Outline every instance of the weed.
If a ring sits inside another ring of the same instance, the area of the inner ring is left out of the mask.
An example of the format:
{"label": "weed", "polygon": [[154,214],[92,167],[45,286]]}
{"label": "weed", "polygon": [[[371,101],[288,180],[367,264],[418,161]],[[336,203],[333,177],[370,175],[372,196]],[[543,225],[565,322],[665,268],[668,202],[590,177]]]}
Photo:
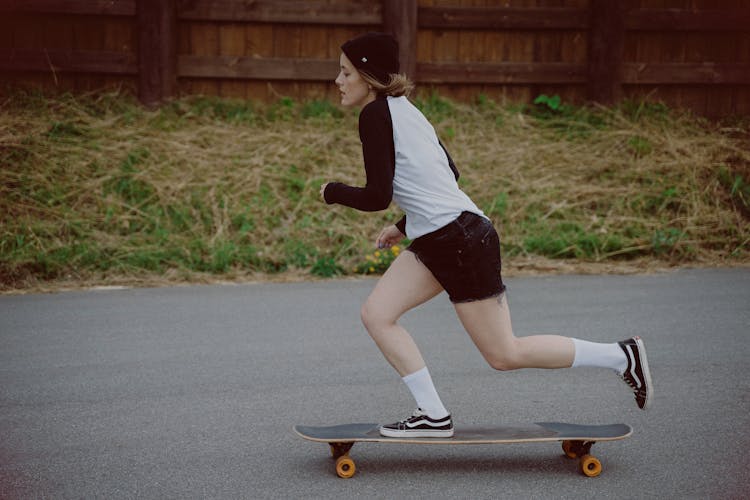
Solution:
{"label": "weed", "polygon": [[643,101],[625,100],[619,104],[618,109],[626,118],[635,122],[644,121],[652,121],[662,123],[669,121],[672,113],[669,107],[662,103]]}
{"label": "weed", "polygon": [[535,98],[533,102],[538,108],[543,110],[547,112],[554,113],[561,111],[561,99],[559,95],[549,96],[542,94]]}
{"label": "weed", "polygon": [[137,149],[128,153],[126,157],[122,162],[120,168],[120,174],[105,182],[103,193],[105,197],[111,193],[118,194],[127,205],[134,207],[139,206],[151,198],[154,194],[153,188],[145,181],[137,177],[138,171],[136,167],[150,155],[147,149]]}
{"label": "weed", "polygon": [[628,145],[630,149],[636,158],[640,158],[644,157],[648,155],[652,152],[653,148],[652,144],[647,138],[640,136],[636,135],[628,139]]}
{"label": "weed", "polygon": [[732,173],[728,166],[722,164],[717,171],[717,176],[720,184],[727,190],[732,201],[737,206],[745,213],[750,215],[750,184],[741,173]]}
{"label": "weed", "polygon": [[665,229],[659,229],[654,232],[651,239],[651,245],[655,254],[662,255],[670,253],[674,251],[685,234],[677,228],[670,227]]}
{"label": "weed", "polygon": [[[240,212],[231,217],[231,226],[234,232],[235,232],[240,236],[251,235],[256,226],[255,218],[250,207],[246,207]],[[183,229],[187,227],[185,223],[185,215],[183,211],[179,217],[173,217],[176,226]],[[169,208],[174,211],[172,207]]]}
{"label": "weed", "polygon": [[266,113],[267,120],[271,122],[278,121],[288,121],[294,118],[295,112],[295,103],[293,99],[289,97],[283,97],[274,104],[269,107]]}
{"label": "weed", "polygon": [[497,107],[496,103],[484,93],[480,93],[477,97],[476,101],[476,105],[480,111],[488,111],[492,112],[496,111]]}
{"label": "weed", "polygon": [[492,200],[488,206],[484,209],[484,213],[488,216],[492,218],[502,219],[505,217],[508,207],[508,193],[502,192],[496,195]]}
{"label": "weed", "polygon": [[587,139],[596,131],[606,127],[610,119],[607,115],[607,112],[600,109],[574,106],[563,103],[559,95],[549,96],[541,93],[533,102],[533,106],[523,110],[539,121],[540,125],[546,129],[552,130],[559,137],[570,139]]}
{"label": "weed", "polygon": [[603,255],[616,254],[624,248],[624,242],[621,236],[591,232],[585,230],[575,223],[561,223],[551,226],[548,230],[538,229],[524,239],[523,248],[526,253],[542,255],[554,258],[574,258],[599,260]]}
{"label": "weed", "polygon": [[305,178],[300,175],[298,167],[292,164],[288,169],[284,178],[286,186],[286,193],[289,200],[293,202],[298,202],[302,197],[307,183]]}
{"label": "weed", "polygon": [[342,111],[337,107],[333,105],[330,101],[324,100],[313,100],[305,103],[302,107],[301,114],[304,119],[314,118],[322,119],[341,118],[343,115]]}
{"label": "weed", "polygon": [[322,256],[317,258],[311,269],[312,274],[319,277],[328,278],[344,274],[344,270],[336,261],[334,257],[328,256]]}
{"label": "weed", "polygon": [[62,139],[66,137],[76,138],[85,135],[85,132],[75,125],[74,123],[62,121],[54,121],[47,133],[47,137],[51,139]]}
{"label": "weed", "polygon": [[388,248],[379,250],[365,256],[365,261],[358,264],[355,268],[355,272],[362,274],[381,274],[385,272],[401,251],[401,247],[394,245]]}
{"label": "weed", "polygon": [[309,267],[314,262],[316,262],[319,255],[319,251],[308,243],[297,239],[291,239],[284,242],[283,248],[286,262],[295,267],[304,269]]}
{"label": "weed", "polygon": [[[254,107],[251,102],[246,100],[234,100],[224,99],[217,97],[199,97],[194,99],[190,102],[192,111],[197,116],[209,117],[223,122],[232,123],[242,123],[250,125],[254,124],[256,119]],[[169,118],[169,112],[173,113],[179,109],[173,106],[167,105],[161,112],[165,119]]]}
{"label": "weed", "polygon": [[439,123],[453,117],[455,113],[455,106],[448,100],[441,97],[435,93],[431,93],[427,98],[414,100],[416,107],[421,110],[428,120],[434,123]]}

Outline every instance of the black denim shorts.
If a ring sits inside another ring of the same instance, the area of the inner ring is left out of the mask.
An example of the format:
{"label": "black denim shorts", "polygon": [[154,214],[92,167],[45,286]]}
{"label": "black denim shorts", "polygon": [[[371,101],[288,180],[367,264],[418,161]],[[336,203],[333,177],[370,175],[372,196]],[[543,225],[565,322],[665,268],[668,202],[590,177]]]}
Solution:
{"label": "black denim shorts", "polygon": [[417,257],[430,271],[447,292],[452,303],[457,303],[481,300],[501,295],[505,290],[501,275],[501,261],[499,237],[491,222],[486,218],[470,212],[463,212],[456,220],[437,230],[415,239],[407,249],[415,253]]}

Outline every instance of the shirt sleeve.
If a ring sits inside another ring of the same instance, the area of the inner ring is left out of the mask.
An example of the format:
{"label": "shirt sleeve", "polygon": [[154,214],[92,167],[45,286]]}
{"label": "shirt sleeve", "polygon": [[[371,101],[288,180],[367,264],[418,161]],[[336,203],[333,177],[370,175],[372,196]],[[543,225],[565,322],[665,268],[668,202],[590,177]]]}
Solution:
{"label": "shirt sleeve", "polygon": [[363,108],[359,118],[359,131],[366,174],[366,183],[364,187],[353,187],[340,182],[329,183],[324,192],[325,201],[329,204],[337,203],[363,211],[377,211],[386,209],[391,203],[393,192],[393,181],[395,169],[395,149],[393,139],[393,132],[389,108],[386,99],[379,98]]}

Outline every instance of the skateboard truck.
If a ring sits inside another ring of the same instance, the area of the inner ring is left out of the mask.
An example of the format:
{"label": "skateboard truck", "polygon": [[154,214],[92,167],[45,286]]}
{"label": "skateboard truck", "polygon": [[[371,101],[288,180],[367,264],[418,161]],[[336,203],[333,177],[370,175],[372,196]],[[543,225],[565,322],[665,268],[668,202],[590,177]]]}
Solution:
{"label": "skateboard truck", "polygon": [[596,441],[588,441],[566,440],[562,442],[562,449],[567,457],[573,459],[579,458],[580,471],[585,475],[589,477],[594,477],[600,474],[602,470],[602,464],[597,458],[590,454],[591,448]]}
{"label": "skateboard truck", "polygon": [[350,442],[342,443],[333,442],[329,443],[331,451],[332,457],[337,460],[340,457],[348,454],[349,450],[353,447],[354,443]]}

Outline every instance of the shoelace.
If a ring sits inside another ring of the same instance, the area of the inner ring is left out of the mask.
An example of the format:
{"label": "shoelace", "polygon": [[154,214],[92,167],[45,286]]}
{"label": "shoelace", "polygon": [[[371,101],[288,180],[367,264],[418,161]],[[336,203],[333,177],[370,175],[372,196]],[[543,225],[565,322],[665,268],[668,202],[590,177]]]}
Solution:
{"label": "shoelace", "polygon": [[416,418],[426,415],[419,409],[418,409],[413,412],[412,416],[398,422],[398,424],[405,424]]}
{"label": "shoelace", "polygon": [[621,378],[630,386],[634,393],[634,398],[637,402],[639,398],[646,398],[646,391],[645,387],[637,387],[635,383],[632,379],[628,377],[624,374],[620,374]]}
{"label": "shoelace", "polygon": [[620,377],[630,386],[634,393],[634,398],[637,402],[639,398],[646,398],[646,390],[644,387],[638,388],[633,380],[628,378],[624,374]]}
{"label": "shoelace", "polygon": [[621,377],[631,388],[635,390],[639,390],[636,386],[634,381],[630,378],[628,377],[624,374],[621,375]]}

